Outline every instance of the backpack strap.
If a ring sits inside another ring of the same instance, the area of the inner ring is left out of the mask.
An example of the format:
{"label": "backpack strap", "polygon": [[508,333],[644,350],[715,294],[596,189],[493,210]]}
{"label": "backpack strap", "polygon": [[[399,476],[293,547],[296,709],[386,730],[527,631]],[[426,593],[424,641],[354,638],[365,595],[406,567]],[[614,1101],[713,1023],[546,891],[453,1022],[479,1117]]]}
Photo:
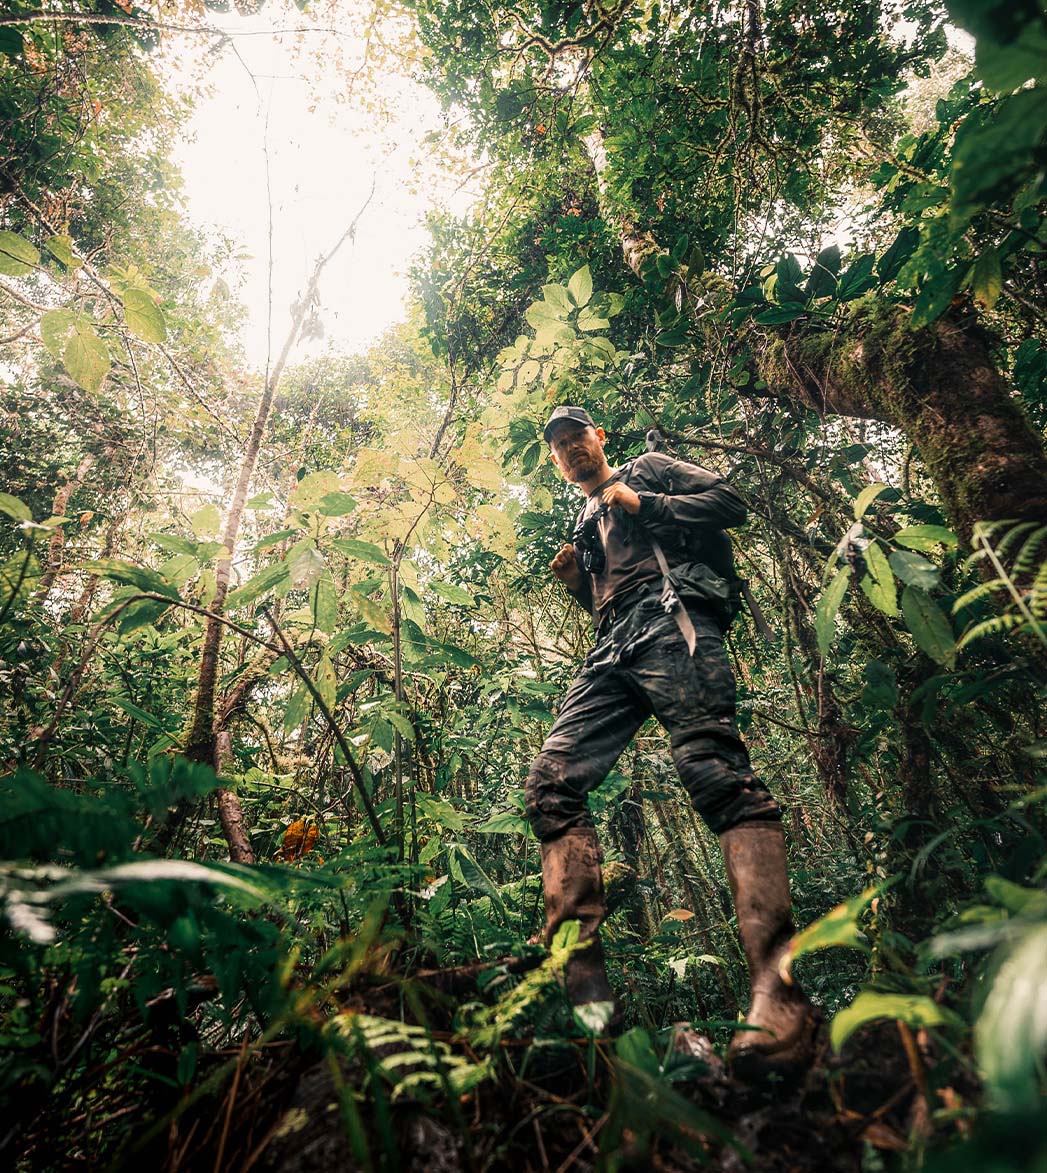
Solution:
{"label": "backpack strap", "polygon": [[670,569],[661,545],[649,532],[646,537],[652,548],[662,574],[662,589],[660,601],[667,614],[672,614],[690,653],[693,657],[696,643],[696,632],[690,617],[675,589],[669,576]]}

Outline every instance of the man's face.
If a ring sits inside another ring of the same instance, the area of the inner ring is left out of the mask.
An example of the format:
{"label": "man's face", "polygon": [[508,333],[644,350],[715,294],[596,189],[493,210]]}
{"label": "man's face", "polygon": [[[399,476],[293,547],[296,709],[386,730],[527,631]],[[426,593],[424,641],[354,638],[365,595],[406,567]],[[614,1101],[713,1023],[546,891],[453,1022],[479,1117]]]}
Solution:
{"label": "man's face", "polygon": [[562,423],[553,433],[550,442],[550,457],[565,479],[571,482],[579,482],[591,479],[600,469],[604,461],[604,450],[605,434],[602,428],[595,428],[576,421]]}

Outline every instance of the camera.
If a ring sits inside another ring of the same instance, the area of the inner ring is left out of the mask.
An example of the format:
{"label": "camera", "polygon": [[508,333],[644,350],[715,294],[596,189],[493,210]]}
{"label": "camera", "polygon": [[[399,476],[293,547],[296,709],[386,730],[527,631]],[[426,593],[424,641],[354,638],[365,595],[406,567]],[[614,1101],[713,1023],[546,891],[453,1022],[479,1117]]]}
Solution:
{"label": "camera", "polygon": [[606,555],[600,535],[599,523],[609,512],[608,506],[602,503],[597,509],[577,524],[573,533],[572,541],[583,570],[588,573],[602,574],[606,567]]}

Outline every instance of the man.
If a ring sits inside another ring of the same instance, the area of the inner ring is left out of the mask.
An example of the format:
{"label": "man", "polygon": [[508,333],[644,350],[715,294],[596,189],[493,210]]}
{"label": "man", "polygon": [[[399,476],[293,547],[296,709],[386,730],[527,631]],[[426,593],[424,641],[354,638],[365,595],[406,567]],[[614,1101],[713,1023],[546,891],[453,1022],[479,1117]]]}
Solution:
{"label": "man", "polygon": [[615,472],[604,454],[605,435],[583,408],[571,406],[554,409],[544,431],[554,466],[587,496],[571,545],[564,545],[550,564],[553,573],[593,618],[598,638],[562,705],[527,779],[527,814],[542,845],[547,944],[561,923],[577,919],[586,946],[570,956],[565,977],[568,994],[575,1007],[614,1009],[598,932],[604,913],[599,844],[587,807],[587,794],[601,782],[645,719],[653,714],[669,732],[673,762],[696,809],[720,839],[754,994],[745,1029],[730,1044],[734,1067],[760,1070],[788,1067],[808,1060],[813,1035],[810,1003],[797,987],[784,984],[778,972],[779,960],[793,932],[780,808],[753,771],[735,722],[735,682],[721,639],[734,612],[736,579],[726,527],[742,524],[746,507],[728,484],[711,472],[651,451]]}

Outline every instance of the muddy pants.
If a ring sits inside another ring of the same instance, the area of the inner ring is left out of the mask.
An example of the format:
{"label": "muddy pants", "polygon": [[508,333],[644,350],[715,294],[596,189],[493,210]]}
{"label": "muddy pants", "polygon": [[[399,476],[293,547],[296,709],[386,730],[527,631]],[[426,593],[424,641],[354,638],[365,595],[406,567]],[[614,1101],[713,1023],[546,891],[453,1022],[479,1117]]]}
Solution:
{"label": "muddy pants", "polygon": [[606,776],[643,722],[653,714],[669,733],[673,761],[694,806],[716,835],[749,820],[775,821],[781,818],[780,808],[753,771],[735,722],[735,681],[716,622],[699,610],[689,610],[698,637],[691,657],[673,615],[666,614],[653,587],[630,606],[605,619],[596,644],[563,701],[556,720],[530,770],[526,786],[527,813],[537,837],[544,842],[554,840],[572,827],[592,825],[586,797]]}

